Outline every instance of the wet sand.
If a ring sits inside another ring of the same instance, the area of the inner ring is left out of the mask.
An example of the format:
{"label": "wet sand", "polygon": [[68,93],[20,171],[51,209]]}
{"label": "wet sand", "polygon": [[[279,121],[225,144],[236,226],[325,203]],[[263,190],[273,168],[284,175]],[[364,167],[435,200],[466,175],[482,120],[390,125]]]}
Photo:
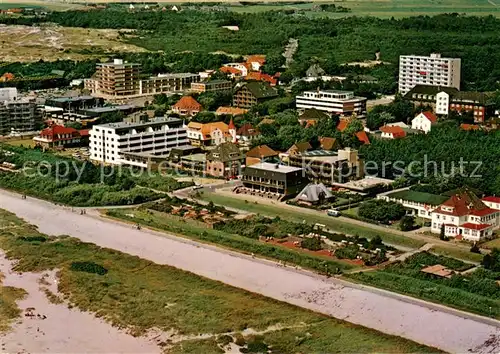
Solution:
{"label": "wet sand", "polygon": [[[0,251],[0,271],[5,277],[3,285],[24,289],[29,294],[17,304],[22,311],[22,317],[13,323],[11,331],[0,335],[0,352],[11,353],[148,353],[160,353],[161,349],[151,340],[145,337],[136,338],[114,327],[89,313],[82,312],[77,309],[69,309],[65,303],[59,304],[52,304],[41,289],[42,285],[38,282],[43,275],[39,273],[16,273],[12,271],[12,262],[6,259],[4,253]],[[43,272],[48,274],[45,278],[50,285],[45,286],[55,293],[57,288],[55,272]],[[34,310],[27,311],[30,307]],[[30,313],[34,316],[26,316]]]}

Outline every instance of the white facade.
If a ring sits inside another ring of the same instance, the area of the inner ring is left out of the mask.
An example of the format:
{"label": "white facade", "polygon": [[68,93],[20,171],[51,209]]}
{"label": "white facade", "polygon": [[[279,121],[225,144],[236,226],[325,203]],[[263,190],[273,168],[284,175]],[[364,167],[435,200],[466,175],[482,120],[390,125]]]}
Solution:
{"label": "white facade", "polygon": [[494,230],[497,229],[500,224],[500,212],[498,211],[482,216],[469,215],[457,216],[447,214],[434,211],[432,214],[431,232],[438,234],[441,232],[441,228],[444,223],[445,227],[445,236],[450,237],[457,237],[457,235],[461,235],[464,240],[476,242],[492,236]]}
{"label": "white facade", "polygon": [[229,67],[237,69],[241,71],[243,77],[247,76],[248,74],[248,70],[246,66],[242,63],[227,63],[222,66],[227,67]]}
{"label": "white facade", "polygon": [[435,107],[436,114],[445,115],[447,115],[449,111],[450,101],[450,96],[447,92],[442,91],[436,94],[436,109]]}
{"label": "white facade", "polygon": [[337,114],[343,116],[350,116],[354,114],[358,116],[364,116],[366,112],[366,98],[362,97],[356,97],[353,92],[347,91],[341,91],[331,90],[321,91],[307,91],[300,95],[296,96],[296,108],[300,110],[315,108],[315,109],[333,114]]}
{"label": "white facade", "polygon": [[426,133],[430,132],[433,122],[427,117],[426,117],[424,113],[419,113],[412,121],[412,129],[422,131]]}
{"label": "white facade", "polygon": [[418,84],[425,85],[452,87],[460,89],[460,81],[461,59],[457,58],[442,58],[439,53],[434,53],[429,56],[404,55],[400,56],[399,71],[399,93],[404,95]]}
{"label": "white facade", "polygon": [[10,87],[6,88],[0,88],[0,102],[16,100],[18,96],[17,89],[18,88],[13,87]]}
{"label": "white facade", "polygon": [[172,148],[189,144],[187,137],[186,129],[182,125],[182,121],[174,118],[161,118],[150,122],[138,123],[130,123],[124,122],[99,125],[94,126],[90,132],[89,151],[91,160],[107,164],[120,165],[134,165],[140,167],[147,167],[144,162],[131,160],[130,157],[125,157],[124,153],[138,154],[144,156],[164,156],[168,154]]}

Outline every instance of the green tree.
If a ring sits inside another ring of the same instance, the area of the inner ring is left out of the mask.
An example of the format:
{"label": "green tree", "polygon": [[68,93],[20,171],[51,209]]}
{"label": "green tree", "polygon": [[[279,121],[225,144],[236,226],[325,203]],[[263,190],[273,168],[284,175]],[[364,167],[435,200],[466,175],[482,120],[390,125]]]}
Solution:
{"label": "green tree", "polygon": [[400,230],[403,231],[410,231],[414,229],[415,225],[415,218],[412,216],[405,216],[401,219],[400,224]]}

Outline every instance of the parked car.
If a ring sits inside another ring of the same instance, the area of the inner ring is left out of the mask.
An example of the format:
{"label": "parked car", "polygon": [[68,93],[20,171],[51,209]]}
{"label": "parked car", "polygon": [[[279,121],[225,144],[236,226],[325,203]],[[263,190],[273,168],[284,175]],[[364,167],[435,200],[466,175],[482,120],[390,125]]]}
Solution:
{"label": "parked car", "polygon": [[341,215],[340,211],[334,209],[330,209],[326,211],[328,216],[339,217]]}

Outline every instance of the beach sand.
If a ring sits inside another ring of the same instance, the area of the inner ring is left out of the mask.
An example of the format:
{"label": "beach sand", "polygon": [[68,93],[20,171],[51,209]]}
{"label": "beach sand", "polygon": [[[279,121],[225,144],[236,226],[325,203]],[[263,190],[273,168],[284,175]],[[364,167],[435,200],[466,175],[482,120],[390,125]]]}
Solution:
{"label": "beach sand", "polygon": [[[0,334],[0,352],[15,353],[160,353],[161,349],[151,338],[143,337],[133,337],[122,330],[118,329],[89,313],[82,312],[75,308],[69,309],[66,303],[54,304],[49,301],[42,288],[47,288],[53,293],[57,293],[57,279],[55,272],[33,273],[17,273],[12,271],[13,262],[6,259],[5,254],[0,251],[0,271],[5,277],[2,285],[25,289],[28,294],[24,299],[18,302],[18,306],[23,312],[22,316],[12,326],[12,331]],[[45,280],[47,285],[39,284],[42,276]],[[34,316],[26,316],[30,312]],[[27,311],[30,307],[34,310]]]}

